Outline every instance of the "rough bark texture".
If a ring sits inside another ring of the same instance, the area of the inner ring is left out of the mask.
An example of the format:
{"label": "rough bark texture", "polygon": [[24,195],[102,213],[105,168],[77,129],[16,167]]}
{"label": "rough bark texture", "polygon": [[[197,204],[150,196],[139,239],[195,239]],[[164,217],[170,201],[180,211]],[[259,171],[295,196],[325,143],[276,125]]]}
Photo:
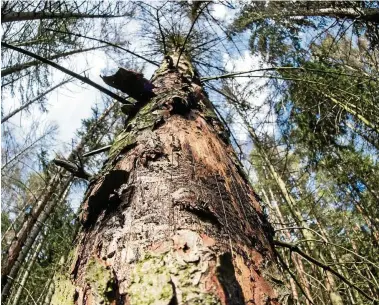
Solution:
{"label": "rough bark texture", "polygon": [[98,177],[92,181],[83,204],[82,217],[83,228],[77,239],[77,246],[71,257],[72,266],[57,278],[52,304],[279,304],[273,286],[277,276],[270,239],[272,233],[255,194],[248,182],[228,140],[227,136],[188,61],[181,59],[177,70],[172,64],[178,59],[172,56],[156,72],[152,80],[155,96],[146,101],[139,101],[139,111],[129,117],[125,130],[115,141],[110,151],[108,159]]}

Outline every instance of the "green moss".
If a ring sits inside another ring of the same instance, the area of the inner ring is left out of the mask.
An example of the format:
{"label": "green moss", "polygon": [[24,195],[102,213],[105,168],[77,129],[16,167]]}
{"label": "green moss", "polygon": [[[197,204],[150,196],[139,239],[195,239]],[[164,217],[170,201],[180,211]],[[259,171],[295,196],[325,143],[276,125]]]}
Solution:
{"label": "green moss", "polygon": [[[160,305],[169,304],[172,299],[176,297],[176,293],[180,293],[181,297],[181,303],[186,304],[192,304],[215,305],[220,303],[214,295],[208,292],[203,291],[199,285],[199,281],[195,280],[196,276],[199,280],[202,273],[202,265],[199,263],[180,263],[169,253],[164,255],[158,256],[151,253],[146,253],[138,263],[133,271],[131,283],[128,290],[131,305]],[[175,292],[173,287],[175,282]]]}
{"label": "green moss", "polygon": [[118,155],[124,148],[129,147],[135,144],[136,140],[134,134],[129,132],[123,131],[122,133],[118,135],[113,144],[109,152],[109,158],[112,159]]}
{"label": "green moss", "polygon": [[110,269],[107,269],[107,267],[99,262],[95,259],[90,259],[86,267],[85,277],[85,281],[91,286],[91,292],[94,297],[99,303],[104,304],[109,304],[109,296],[113,291],[114,281],[114,277]]}
{"label": "green moss", "polygon": [[212,119],[218,120],[218,118],[216,114],[212,109],[206,108],[205,108],[204,112],[204,116],[207,120],[211,118]]}
{"label": "green moss", "polygon": [[75,293],[75,287],[70,280],[62,275],[60,275],[56,277],[54,282],[55,286],[55,290],[51,302],[52,305],[73,305],[75,300],[74,301]]}
{"label": "green moss", "polygon": [[169,271],[166,267],[162,257],[155,257],[147,256],[138,263],[133,272],[132,277],[131,284],[128,290],[128,292],[130,299],[130,304],[134,305],[141,304],[151,304],[158,305],[169,304],[174,295],[172,284],[170,282],[170,276]]}

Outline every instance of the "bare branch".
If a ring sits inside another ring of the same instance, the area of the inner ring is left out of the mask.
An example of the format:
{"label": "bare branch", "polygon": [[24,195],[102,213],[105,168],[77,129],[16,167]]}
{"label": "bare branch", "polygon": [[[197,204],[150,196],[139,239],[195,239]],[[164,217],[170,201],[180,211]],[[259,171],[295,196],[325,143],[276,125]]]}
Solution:
{"label": "bare branch", "polygon": [[31,52],[14,46],[7,44],[9,43],[2,42],[2,45],[6,47],[32,57],[57,69],[73,77],[78,79],[87,84],[97,89],[111,97],[124,104],[130,104],[128,101],[109,90],[94,82],[89,79],[67,69],[49,60]]}
{"label": "bare branch", "polygon": [[328,271],[333,274],[341,280],[350,287],[354,288],[356,290],[361,294],[371,301],[375,302],[375,303],[379,302],[379,300],[376,299],[370,296],[360,288],[346,278],[342,275],[329,266],[314,258],[310,256],[299,248],[297,245],[277,240],[272,241],[276,247],[277,246],[284,247],[289,249],[293,252],[297,253],[309,261],[326,271]]}
{"label": "bare branch", "polygon": [[[36,60],[32,61],[20,64],[1,70],[1,77],[4,77],[13,73],[22,71],[22,70],[35,66],[36,66],[41,63],[40,62],[39,60]],[[52,60],[80,53],[94,50],[106,47],[107,46],[101,46],[97,47],[93,47],[84,49],[73,50],[68,52],[62,53],[47,57],[46,59],[48,60]]]}
{"label": "bare branch", "polygon": [[122,50],[137,57],[150,63],[156,66],[158,66],[160,65],[156,62],[148,59],[129,50],[117,45],[104,40],[75,33],[65,31],[55,30],[50,28],[46,28],[47,31],[51,31],[57,33],[66,34],[84,38],[100,42],[111,46]]}
{"label": "bare branch", "polygon": [[207,2],[205,6],[200,10],[195,19],[192,23],[191,27],[189,31],[181,48],[179,54],[176,65],[176,67],[178,66],[180,59],[181,56],[183,52],[188,39],[196,22],[200,16],[203,11],[211,2]]}
{"label": "bare branch", "polygon": [[35,102],[39,100],[57,88],[71,81],[73,79],[71,78],[70,78],[52,87],[46,91],[42,93],[35,98],[26,103],[18,108],[12,111],[7,115],[2,118],[1,119],[1,124],[5,122],[15,115],[21,111],[25,109]]}

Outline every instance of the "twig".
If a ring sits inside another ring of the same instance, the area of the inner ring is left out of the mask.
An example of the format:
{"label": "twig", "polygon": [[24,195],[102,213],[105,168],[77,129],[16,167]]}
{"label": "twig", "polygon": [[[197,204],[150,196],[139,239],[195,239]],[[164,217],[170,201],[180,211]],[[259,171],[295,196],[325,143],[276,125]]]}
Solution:
{"label": "twig", "polygon": [[110,150],[110,149],[112,145],[108,145],[106,146],[105,146],[96,150],[91,151],[82,155],[82,157],[87,157],[97,154]]}
{"label": "twig", "polygon": [[200,16],[203,11],[211,2],[207,2],[205,6],[200,10],[195,19],[192,23],[192,24],[183,44],[180,50],[176,65],[176,67],[178,66],[180,59],[181,56],[183,52],[188,39],[197,20]]}
{"label": "twig", "polygon": [[[365,78],[377,80],[377,78],[370,76],[361,75],[357,75],[342,73],[330,71],[325,71],[317,69],[312,69],[301,67],[275,67],[271,68],[265,68],[246,71],[236,72],[217,76],[207,77],[201,78],[201,81],[205,82],[206,81],[222,79],[227,78],[232,78],[239,75],[251,73],[255,72],[270,71],[291,70],[299,70],[305,72],[314,72],[326,74],[332,74],[344,76],[354,77],[361,78]],[[245,77],[249,77],[251,76],[247,76]]]}
{"label": "twig", "polygon": [[22,105],[16,109],[12,111],[7,115],[6,115],[2,118],[1,119],[1,124],[5,122],[13,116],[19,112],[30,106],[30,105],[39,100],[46,95],[57,88],[71,81],[73,79],[71,78],[68,79],[52,87],[46,91],[42,93],[33,99],[26,103]]}
{"label": "twig", "polygon": [[135,56],[152,64],[156,66],[158,66],[160,65],[156,62],[148,59],[129,50],[117,45],[104,40],[75,33],[65,31],[61,31],[48,28],[44,29],[53,32],[71,35],[88,39],[100,42],[111,46],[122,50]]}
{"label": "twig", "polygon": [[165,36],[164,36],[160,22],[159,15],[159,11],[157,8],[156,15],[157,20],[160,33],[162,37],[163,48],[164,50],[164,55],[168,54],[167,53],[165,38]]}
{"label": "twig", "polygon": [[291,230],[295,229],[304,230],[308,230],[312,232],[320,237],[326,242],[328,241],[320,234],[316,231],[312,229],[305,227],[282,227],[284,228],[275,229],[275,231]]}
{"label": "twig", "polygon": [[312,304],[314,304],[307,294],[304,290],[302,286],[297,279],[295,275],[290,269],[289,267],[285,262],[276,249],[275,248],[275,253],[278,258],[280,262],[290,275],[293,279],[301,291],[308,301]]}

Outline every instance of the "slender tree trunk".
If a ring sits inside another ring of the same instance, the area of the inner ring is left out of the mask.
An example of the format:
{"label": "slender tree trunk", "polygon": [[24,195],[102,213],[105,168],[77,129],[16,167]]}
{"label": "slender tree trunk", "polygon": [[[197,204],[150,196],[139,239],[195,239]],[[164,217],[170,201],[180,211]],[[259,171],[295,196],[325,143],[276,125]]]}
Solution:
{"label": "slender tree trunk", "polygon": [[51,303],[52,298],[54,293],[55,288],[54,283],[54,276],[49,279],[47,292],[45,296],[44,300],[42,304],[45,305],[50,305]]}
{"label": "slender tree trunk", "polygon": [[[13,284],[13,280],[8,280],[9,278],[14,279],[17,275],[20,269],[35,241],[55,206],[63,204],[68,194],[73,178],[68,179],[63,186],[61,193],[58,195],[58,199],[57,201],[50,199],[49,201],[40,214],[37,220],[27,236],[25,240],[17,254],[18,254],[14,259],[12,266],[9,270],[7,274],[2,275],[7,279],[4,284],[2,291],[2,301],[4,305],[9,295],[10,290]],[[3,285],[3,279],[2,282]]]}
{"label": "slender tree trunk", "polygon": [[57,13],[47,12],[9,12],[5,14],[2,14],[1,23],[11,22],[18,21],[35,20],[50,19],[59,19],[74,18],[78,19],[83,18],[110,18],[121,17],[121,15],[99,14],[72,13],[70,12]]}
{"label": "slender tree trunk", "polygon": [[[307,279],[304,275],[304,268],[301,259],[295,254],[297,253],[291,253],[291,258],[294,264],[295,268],[300,280],[300,283],[302,283],[302,287],[307,297],[305,301],[306,305],[310,305],[309,299],[313,304],[314,302],[311,292],[310,291],[310,287],[309,283]],[[277,215],[279,221],[282,225],[283,228],[285,221],[278,204],[275,204],[272,208],[273,212]],[[271,197],[273,202],[278,202],[275,198],[271,188],[269,188],[269,193]],[[286,236],[289,241],[291,239],[290,235],[288,231],[285,231]],[[289,265],[288,262],[287,265]]]}
{"label": "slender tree trunk", "polygon": [[31,230],[36,222],[39,216],[44,209],[46,205],[55,191],[61,181],[60,174],[56,174],[51,180],[47,187],[45,192],[40,200],[36,204],[31,214],[27,220],[23,224],[19,231],[16,235],[9,247],[7,252],[6,259],[3,264],[2,269],[2,296],[5,290],[4,288],[8,280],[8,276],[16,261],[28,235]]}
{"label": "slender tree trunk", "polygon": [[[271,175],[274,179],[277,184],[282,195],[287,204],[288,207],[295,220],[301,229],[301,232],[305,239],[311,241],[315,239],[313,233],[308,230],[308,224],[304,220],[300,212],[297,208],[296,201],[287,189],[286,185],[281,176],[277,173],[268,156],[262,147],[259,138],[244,116],[236,106],[238,112],[244,121],[245,125],[247,128],[248,132],[252,139],[254,144],[257,148],[257,150],[264,162],[268,168]],[[337,289],[332,275],[330,272],[326,271],[326,277],[327,287],[330,299],[333,305],[343,305],[342,299]],[[312,253],[314,248],[314,243],[309,242],[307,243]],[[320,258],[324,260],[322,253],[320,253]]]}
{"label": "slender tree trunk", "polygon": [[37,246],[34,251],[33,255],[28,263],[27,267],[21,278],[20,285],[17,289],[12,301],[12,305],[17,305],[20,299],[21,295],[23,291],[23,287],[24,287],[29,277],[31,271],[34,265],[38,255],[42,247],[43,243],[43,239],[41,240],[40,240]]}
{"label": "slender tree trunk", "polygon": [[[54,200],[51,203],[52,196],[55,192],[69,183],[73,179],[64,177],[65,170],[61,169],[52,177],[48,183],[45,191],[34,207],[29,218],[23,225],[12,242],[7,252],[7,255],[2,267],[2,279],[1,283],[2,287],[2,298],[6,300],[11,284],[12,283],[7,283],[9,274],[13,274],[12,279],[16,275],[19,269],[21,250],[23,251],[23,255],[27,255],[28,247],[26,247],[26,240],[33,229],[33,227],[36,235],[32,238],[30,235],[28,245],[30,243],[29,250],[41,227],[41,221],[40,216],[46,219],[53,208]],[[99,118],[89,129],[87,133],[78,145],[72,152],[68,158],[70,161],[76,154],[81,154],[89,139],[104,122],[115,105],[113,104],[107,108]]]}
{"label": "slender tree trunk", "polygon": [[[335,252],[336,251],[335,247],[331,247],[333,248],[329,251],[331,257],[334,262],[341,263],[341,265],[337,264],[336,267],[337,271],[341,274],[346,278],[349,278],[349,276],[343,267],[343,261],[338,258]],[[360,299],[359,295],[355,290],[351,291],[348,286],[347,291],[352,305],[357,304],[355,297],[358,301],[360,305],[362,302]],[[329,242],[329,238],[328,234],[324,228],[321,224],[318,218],[314,215],[316,219],[316,223],[324,239]],[[354,293],[354,297],[352,293],[352,291]]]}
{"label": "slender tree trunk", "polygon": [[263,214],[259,203],[241,168],[224,130],[212,108],[189,61],[181,58],[177,70],[172,63],[177,63],[177,57],[173,55],[156,72],[153,78],[155,96],[143,102],[142,107],[135,115],[130,116],[125,130],[115,141],[110,151],[108,161],[88,190],[83,206],[82,219],[83,227],[77,239],[77,245],[71,259],[72,265],[57,278],[52,304],[67,304],[67,300],[80,304],[257,304],[278,304],[277,296],[269,279],[277,277],[271,238],[272,230]]}
{"label": "slender tree trunk", "polygon": [[[271,203],[264,189],[261,190],[265,199],[265,201],[270,209],[269,218],[270,221],[274,221],[276,223],[281,223],[281,222],[274,210],[274,208]],[[298,305],[300,304],[299,300],[299,296],[297,291],[296,284],[293,278],[291,277],[290,276],[289,281],[292,294],[292,301],[294,305]],[[294,259],[294,254],[291,254],[291,258],[295,265],[296,270],[298,271],[298,268],[297,263]],[[290,266],[289,261],[287,257],[283,255],[282,255],[287,266]],[[310,305],[309,301],[307,299],[305,304]],[[304,287],[301,288],[304,289]]]}

